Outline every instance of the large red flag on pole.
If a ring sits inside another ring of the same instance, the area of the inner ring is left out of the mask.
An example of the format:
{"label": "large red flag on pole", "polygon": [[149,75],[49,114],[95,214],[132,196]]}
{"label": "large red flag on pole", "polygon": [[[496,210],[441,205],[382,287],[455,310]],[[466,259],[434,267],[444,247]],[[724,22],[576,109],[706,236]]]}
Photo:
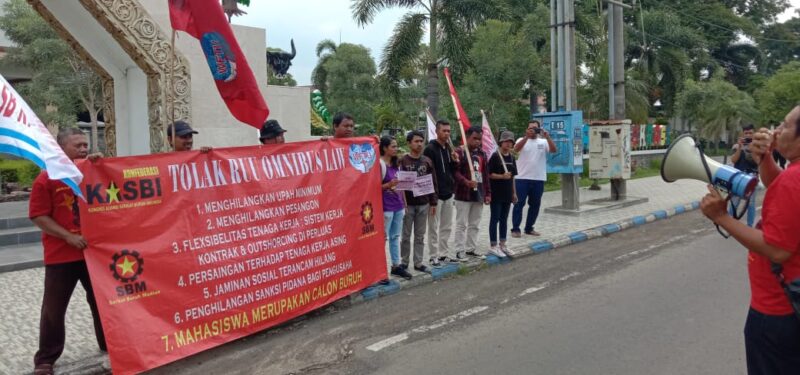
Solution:
{"label": "large red flag on pole", "polygon": [[475,181],[475,173],[472,162],[472,158],[469,156],[469,152],[466,140],[466,130],[470,128],[469,120],[460,103],[460,101],[454,88],[449,70],[446,66],[444,69],[445,76],[448,84],[451,97],[456,113],[457,120],[460,125],[460,132],[463,146],[467,162],[468,162],[470,173],[470,179]]}
{"label": "large red flag on pole", "polygon": [[451,76],[448,68],[445,67],[444,70],[445,76],[449,87],[449,91],[451,96],[456,113],[458,121],[464,130],[465,131],[471,127],[468,117],[461,104],[456,91],[452,82]]}
{"label": "large red flag on pole", "polygon": [[236,40],[223,12],[223,8],[218,0],[169,0],[170,21],[174,30],[181,30],[199,40],[219,92],[230,112],[236,119],[247,124],[260,128],[268,116],[269,110],[247,61]]}

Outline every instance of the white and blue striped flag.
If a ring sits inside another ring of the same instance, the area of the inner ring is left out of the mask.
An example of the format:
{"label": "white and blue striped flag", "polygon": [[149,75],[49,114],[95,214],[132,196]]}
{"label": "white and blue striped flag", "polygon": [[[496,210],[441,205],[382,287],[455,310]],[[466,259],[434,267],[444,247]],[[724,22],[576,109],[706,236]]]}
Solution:
{"label": "white and blue striped flag", "polygon": [[78,196],[82,196],[79,186],[83,176],[76,166],[65,154],[45,125],[41,121],[22,98],[0,74],[0,83],[2,87],[0,91],[0,152],[28,159],[41,168],[46,170],[50,179],[60,180],[70,187]]}

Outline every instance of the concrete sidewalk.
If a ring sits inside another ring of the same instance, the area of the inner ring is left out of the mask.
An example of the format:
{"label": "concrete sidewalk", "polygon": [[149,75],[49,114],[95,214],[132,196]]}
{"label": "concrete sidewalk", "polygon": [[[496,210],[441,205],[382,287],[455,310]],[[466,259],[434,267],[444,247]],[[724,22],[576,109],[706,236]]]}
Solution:
{"label": "concrete sidewalk", "polygon": [[[542,233],[542,237],[524,236],[520,238],[509,238],[509,246],[522,255],[533,254],[625,229],[626,227],[665,218],[696,208],[696,203],[707,191],[704,184],[696,181],[684,180],[669,184],[663,182],[659,176],[628,181],[628,195],[650,198],[648,203],[613,210],[594,212],[578,217],[544,213],[545,208],[559,205],[561,200],[560,191],[544,193],[542,211],[535,227],[537,231]],[[38,323],[43,287],[43,268],[36,268],[0,274],[0,303],[6,307],[0,322],[0,373],[7,374],[31,373],[32,369],[32,358],[38,343]],[[91,318],[82,288],[77,287],[67,314],[67,342],[65,350],[56,368],[59,373],[90,373],[109,369],[107,360],[98,350],[94,339]],[[370,299],[447,276],[458,269],[444,267],[431,274],[419,274],[410,282],[395,279],[389,287],[373,287],[356,294],[350,298],[351,302]],[[488,250],[488,233],[489,209],[486,205],[480,227],[479,242],[484,245],[482,252]],[[604,185],[601,191],[581,190],[581,201],[609,197],[609,185]],[[484,263],[474,260],[463,267],[474,268]],[[497,258],[491,257],[485,263],[498,264]],[[5,214],[5,208],[0,204],[0,218]]]}

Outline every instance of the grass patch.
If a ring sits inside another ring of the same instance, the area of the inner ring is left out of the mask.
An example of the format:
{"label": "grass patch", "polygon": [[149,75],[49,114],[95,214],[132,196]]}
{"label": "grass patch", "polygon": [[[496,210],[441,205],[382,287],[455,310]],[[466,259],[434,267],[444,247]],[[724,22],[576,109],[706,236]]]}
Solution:
{"label": "grass patch", "polygon": [[[656,176],[660,175],[661,159],[653,159],[648,167],[639,167],[634,170],[631,175],[631,180],[641,178]],[[545,184],[545,191],[557,191],[561,189],[561,175],[557,174],[548,174],[548,178]],[[584,169],[579,182],[580,187],[588,187],[592,185],[594,181],[593,179],[589,178],[588,163],[584,165]],[[610,179],[599,179],[597,181],[598,185],[609,183]]]}

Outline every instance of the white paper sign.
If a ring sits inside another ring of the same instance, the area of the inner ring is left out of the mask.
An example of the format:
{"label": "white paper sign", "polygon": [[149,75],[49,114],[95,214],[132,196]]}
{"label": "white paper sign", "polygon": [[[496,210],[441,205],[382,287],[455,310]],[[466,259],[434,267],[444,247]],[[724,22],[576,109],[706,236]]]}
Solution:
{"label": "white paper sign", "polygon": [[415,197],[432,194],[435,192],[433,181],[432,174],[428,174],[423,176],[417,177],[413,185],[413,190],[412,188],[413,196]]}
{"label": "white paper sign", "polygon": [[397,174],[398,185],[396,185],[395,190],[402,191],[409,191],[413,189],[415,182],[417,178],[417,171],[399,171]]}

